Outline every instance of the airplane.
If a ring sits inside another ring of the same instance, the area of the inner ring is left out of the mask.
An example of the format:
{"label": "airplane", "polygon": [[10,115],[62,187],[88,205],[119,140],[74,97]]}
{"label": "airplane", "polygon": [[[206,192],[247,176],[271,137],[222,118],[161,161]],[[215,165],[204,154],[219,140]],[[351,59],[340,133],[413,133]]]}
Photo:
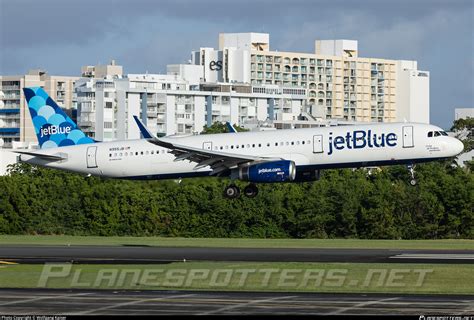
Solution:
{"label": "airplane", "polygon": [[250,199],[258,194],[258,183],[304,182],[318,180],[320,170],[335,168],[354,168],[404,164],[408,166],[411,176],[410,184],[416,185],[414,164],[453,157],[462,152],[463,148],[462,142],[450,136],[437,126],[419,123],[386,123],[253,132],[238,132],[230,125],[230,133],[203,135],[158,137],[149,130],[138,117],[134,116],[143,139],[103,142],[95,141],[85,134],[39,86],[23,88],[40,148],[35,150],[14,150],[19,154],[19,160],[27,163],[84,174],[111,178],[144,180],[155,179],[177,179],[209,176],[230,178],[231,182],[223,191],[226,198],[238,198],[241,192],[233,181],[240,180],[249,182],[242,192]]}

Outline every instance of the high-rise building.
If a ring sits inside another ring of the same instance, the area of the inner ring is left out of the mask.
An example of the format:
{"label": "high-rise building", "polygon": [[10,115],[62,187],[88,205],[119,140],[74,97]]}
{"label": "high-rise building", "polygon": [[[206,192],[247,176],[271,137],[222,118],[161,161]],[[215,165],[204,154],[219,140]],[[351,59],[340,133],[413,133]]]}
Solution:
{"label": "high-rise building", "polygon": [[11,148],[14,143],[26,146],[31,143],[36,144],[37,140],[34,128],[32,124],[31,118],[24,97],[22,88],[36,86],[43,87],[48,94],[62,107],[69,108],[74,108],[75,101],[74,96],[74,82],[80,77],[71,77],[50,75],[42,70],[30,70],[27,75],[9,76],[0,76],[0,148]]}
{"label": "high-rise building", "polygon": [[387,122],[400,121],[429,122],[429,72],[417,70],[417,62],[374,58],[359,57],[357,40],[315,40],[315,53],[270,51],[269,35],[262,33],[224,33],[219,35],[219,49],[205,48],[192,52],[192,64],[204,66],[204,81],[232,83],[241,82],[256,85],[276,85],[288,87],[301,87],[306,89],[306,100],[308,104],[314,106],[313,110],[319,114],[324,114],[326,119],[339,119],[366,122]]}

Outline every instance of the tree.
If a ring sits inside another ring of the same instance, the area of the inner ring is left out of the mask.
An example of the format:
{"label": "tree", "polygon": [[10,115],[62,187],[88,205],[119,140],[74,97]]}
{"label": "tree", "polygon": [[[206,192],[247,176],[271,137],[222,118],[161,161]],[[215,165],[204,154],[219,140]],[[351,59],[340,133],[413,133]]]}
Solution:
{"label": "tree", "polygon": [[[208,134],[225,133],[229,132],[226,123],[220,122],[215,122],[210,126],[205,125],[201,134]],[[239,132],[244,132],[249,130],[235,124],[232,126]]]}

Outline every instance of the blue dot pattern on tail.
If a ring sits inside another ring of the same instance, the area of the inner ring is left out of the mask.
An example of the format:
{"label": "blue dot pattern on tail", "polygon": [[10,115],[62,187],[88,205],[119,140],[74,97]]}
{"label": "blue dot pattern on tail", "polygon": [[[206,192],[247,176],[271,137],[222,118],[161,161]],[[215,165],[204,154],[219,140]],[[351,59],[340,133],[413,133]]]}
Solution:
{"label": "blue dot pattern on tail", "polygon": [[72,145],[94,143],[95,141],[84,134],[77,126],[72,119],[65,114],[61,109],[49,96],[41,87],[33,87],[31,88],[24,88],[24,92],[27,102],[39,144],[42,149]]}

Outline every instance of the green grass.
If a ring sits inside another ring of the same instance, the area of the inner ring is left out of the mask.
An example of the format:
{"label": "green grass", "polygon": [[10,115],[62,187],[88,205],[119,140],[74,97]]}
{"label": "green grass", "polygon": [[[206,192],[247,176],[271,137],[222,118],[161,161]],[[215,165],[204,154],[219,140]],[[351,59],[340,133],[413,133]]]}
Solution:
{"label": "green grass", "polygon": [[[308,292],[385,293],[436,294],[474,294],[474,265],[464,264],[408,264],[356,263],[256,263],[240,262],[236,263],[226,262],[176,262],[171,264],[151,265],[75,265],[65,264],[60,268],[52,269],[58,274],[70,267],[71,271],[47,281],[38,287],[43,269],[52,266],[20,264],[0,266],[0,288],[33,288],[37,287],[58,288],[107,289],[164,290],[196,290]],[[419,281],[421,272],[425,273],[424,281]],[[369,270],[376,270],[371,278]],[[192,280],[191,274],[196,275],[196,279]],[[108,285],[108,280],[113,281],[113,285]],[[118,280],[123,276],[122,285]],[[385,272],[385,276],[380,277],[381,272]],[[230,274],[226,284],[226,274]],[[247,277],[242,276],[247,271]],[[132,278],[136,273],[137,279]],[[304,277],[310,273],[311,277]]]}
{"label": "green grass", "polygon": [[191,247],[225,247],[248,248],[257,247],[268,248],[362,248],[385,249],[441,249],[474,250],[474,240],[455,240],[451,239],[441,240],[370,240],[348,239],[256,239],[234,238],[183,238],[161,237],[106,237],[84,236],[43,236],[21,235],[0,235],[0,245],[61,245],[107,245],[120,246],[129,245]]}

